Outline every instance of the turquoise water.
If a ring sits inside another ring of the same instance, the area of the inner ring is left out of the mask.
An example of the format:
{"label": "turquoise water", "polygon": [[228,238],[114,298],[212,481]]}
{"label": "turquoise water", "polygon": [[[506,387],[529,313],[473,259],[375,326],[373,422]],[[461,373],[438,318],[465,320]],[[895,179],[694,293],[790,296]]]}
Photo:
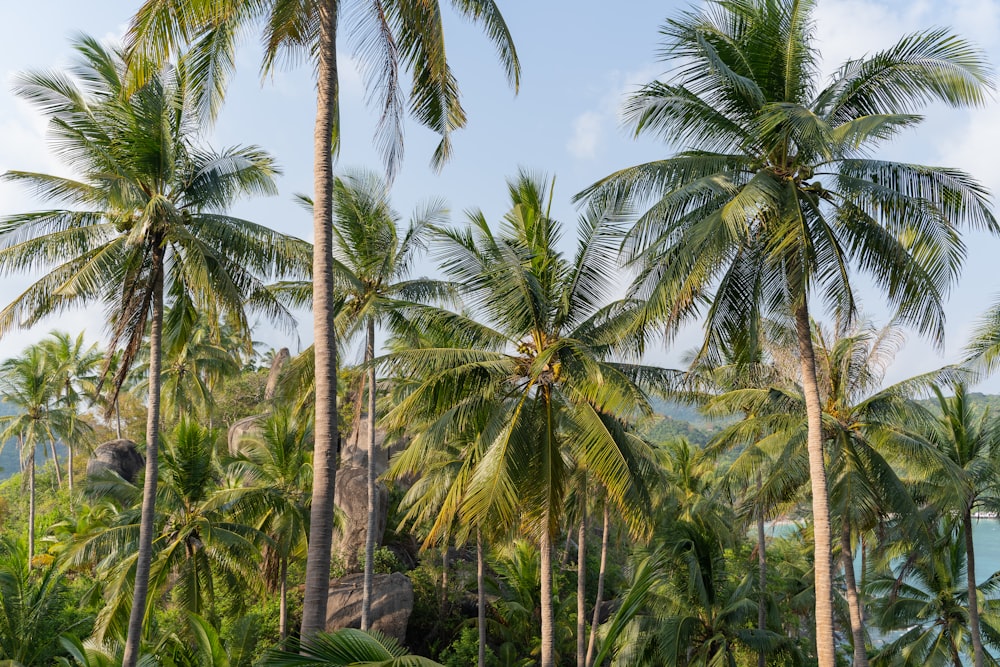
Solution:
{"label": "turquoise water", "polygon": [[981,583],[995,572],[1000,570],[1000,519],[983,519],[975,521],[973,531],[976,561],[977,581]]}

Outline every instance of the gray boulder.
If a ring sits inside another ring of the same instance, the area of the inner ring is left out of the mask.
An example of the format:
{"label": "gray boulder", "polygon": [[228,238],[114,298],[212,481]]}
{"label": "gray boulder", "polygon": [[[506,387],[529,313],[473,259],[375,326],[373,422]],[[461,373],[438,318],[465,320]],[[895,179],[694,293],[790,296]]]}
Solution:
{"label": "gray boulder", "polygon": [[136,443],[126,439],[119,439],[106,442],[98,446],[88,461],[86,473],[88,477],[98,476],[108,471],[115,473],[130,483],[135,483],[138,472],[144,468],[145,462],[144,458],[138,451]]}
{"label": "gray boulder", "polygon": [[[399,572],[390,574],[375,574],[373,578],[372,601],[372,628],[396,639],[402,643],[405,639],[408,621],[413,609],[414,595],[412,584],[407,576]],[[363,574],[359,573],[350,575],[331,581],[327,606],[326,630],[331,631],[343,628],[360,628],[361,611],[363,592]]]}
{"label": "gray boulder", "polygon": [[240,419],[233,423],[229,428],[227,432],[227,443],[230,456],[236,456],[240,451],[240,442],[244,438],[261,434],[260,421],[266,418],[266,415],[256,415]]}

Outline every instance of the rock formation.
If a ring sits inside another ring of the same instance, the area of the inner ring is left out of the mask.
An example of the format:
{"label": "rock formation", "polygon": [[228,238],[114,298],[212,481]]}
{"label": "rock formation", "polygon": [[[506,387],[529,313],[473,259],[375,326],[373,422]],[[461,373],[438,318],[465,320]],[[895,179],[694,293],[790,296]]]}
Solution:
{"label": "rock formation", "polygon": [[106,471],[114,472],[130,483],[134,483],[138,472],[144,468],[145,462],[143,457],[138,451],[136,443],[126,439],[119,439],[106,442],[98,446],[88,461],[86,473],[88,477],[97,476]]}
{"label": "rock formation", "polygon": [[[408,620],[413,608],[414,598],[413,586],[408,577],[398,572],[390,574],[375,574],[373,579],[372,600],[372,628],[403,642],[405,639]],[[331,582],[328,596],[326,630],[330,631],[347,627],[360,628],[360,624],[363,588],[363,573],[349,575]]]}

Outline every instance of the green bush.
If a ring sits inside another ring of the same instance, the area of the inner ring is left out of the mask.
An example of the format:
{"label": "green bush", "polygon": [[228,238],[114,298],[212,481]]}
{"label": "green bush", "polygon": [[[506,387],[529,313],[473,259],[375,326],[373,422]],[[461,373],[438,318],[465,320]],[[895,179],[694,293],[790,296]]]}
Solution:
{"label": "green bush", "polygon": [[[467,667],[478,663],[478,629],[471,627],[464,627],[459,636],[440,654],[439,661],[446,667]],[[487,645],[486,650],[486,666],[491,667],[499,667],[500,663],[492,649]]]}

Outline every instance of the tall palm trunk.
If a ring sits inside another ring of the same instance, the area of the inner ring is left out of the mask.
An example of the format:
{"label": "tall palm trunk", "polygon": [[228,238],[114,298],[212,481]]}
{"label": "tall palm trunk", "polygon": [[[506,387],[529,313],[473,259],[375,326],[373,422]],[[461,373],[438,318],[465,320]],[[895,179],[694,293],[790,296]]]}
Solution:
{"label": "tall palm trunk", "polygon": [[854,667],[868,667],[868,662],[865,640],[865,634],[863,613],[855,575],[853,553],[851,546],[851,532],[850,523],[845,516],[842,523],[841,536],[841,553],[849,612],[853,644]]}
{"label": "tall palm trunk", "polygon": [[[758,630],[764,632],[767,628],[767,616],[766,601],[767,579],[766,544],[764,513],[763,508],[758,508],[756,520],[757,524],[758,558],[758,584],[759,588],[758,609]],[[758,653],[758,667],[766,667],[766,653],[761,649]],[[762,487],[762,474],[758,472],[756,482],[759,497]]]}
{"label": "tall palm trunk", "polygon": [[486,622],[485,577],[484,547],[481,532],[477,527],[477,600],[478,622],[478,667],[486,667],[486,643],[487,639]]}
{"label": "tall palm trunk", "polygon": [[812,508],[814,533],[815,614],[817,655],[819,667],[835,667],[834,621],[832,597],[832,568],[831,535],[828,493],[823,451],[822,413],[808,310],[805,294],[795,308],[794,312],[808,427],[807,444],[812,497]]}
{"label": "tall palm trunk", "polygon": [[546,508],[542,521],[542,527],[540,539],[540,548],[541,568],[540,577],[541,619],[541,667],[554,667],[554,616],[552,602],[552,539],[550,527],[550,509]]}
{"label": "tall palm trunk", "polygon": [[31,564],[35,553],[35,526],[36,510],[35,467],[34,446],[28,453],[27,470],[28,476],[29,498],[28,539],[28,567],[31,568]]}
{"label": "tall palm trunk", "polygon": [[981,633],[976,582],[973,532],[971,509],[967,508],[964,512],[963,521],[967,561],[967,578],[970,633],[974,654],[974,667],[983,667],[985,659]]}
{"label": "tall palm trunk", "polygon": [[123,667],[135,667],[139,657],[139,651],[149,584],[155,511],[155,503],[158,473],[158,453],[163,315],[164,311],[163,294],[163,263],[165,250],[159,235],[154,235],[151,277],[153,282],[152,299],[152,319],[150,327],[149,344],[150,353],[146,437],[146,461],[133,599],[130,613],[127,636],[123,659]]}
{"label": "tall palm trunk", "polygon": [[282,556],[280,567],[280,589],[279,612],[279,636],[282,641],[288,636],[287,625],[287,568],[288,560],[287,556]]}
{"label": "tall palm trunk", "polygon": [[62,487],[62,475],[59,462],[54,438],[50,438],[49,441],[50,451],[52,455],[54,468],[57,481],[57,485],[60,490]]}
{"label": "tall palm trunk", "polygon": [[367,323],[367,342],[364,362],[369,365],[367,372],[368,378],[368,444],[367,477],[368,517],[366,536],[361,625],[361,630],[369,630],[371,622],[371,602],[373,582],[375,538],[378,510],[376,488],[376,469],[375,465],[376,451],[376,436],[375,432],[376,412],[376,374],[373,362],[375,347],[375,321],[370,318]]}
{"label": "tall palm trunk", "polygon": [[315,404],[313,486],[301,629],[301,638],[306,639],[325,628],[329,588],[337,450],[336,357],[333,296],[331,206],[333,183],[332,154],[337,115],[338,79],[336,56],[337,0],[318,1],[319,31],[317,74],[317,109],[314,129],[313,288],[315,378]]}
{"label": "tall palm trunk", "polygon": [[577,569],[577,667],[586,667],[586,634],[585,601],[586,582],[585,575],[586,553],[585,548],[587,524],[585,484],[581,490],[580,509],[580,518],[578,534]]}
{"label": "tall palm trunk", "polygon": [[586,667],[591,667],[596,646],[596,636],[600,618],[600,611],[604,589],[609,539],[610,509],[607,501],[605,499],[603,515],[602,542],[599,574],[594,609],[586,658]]}

